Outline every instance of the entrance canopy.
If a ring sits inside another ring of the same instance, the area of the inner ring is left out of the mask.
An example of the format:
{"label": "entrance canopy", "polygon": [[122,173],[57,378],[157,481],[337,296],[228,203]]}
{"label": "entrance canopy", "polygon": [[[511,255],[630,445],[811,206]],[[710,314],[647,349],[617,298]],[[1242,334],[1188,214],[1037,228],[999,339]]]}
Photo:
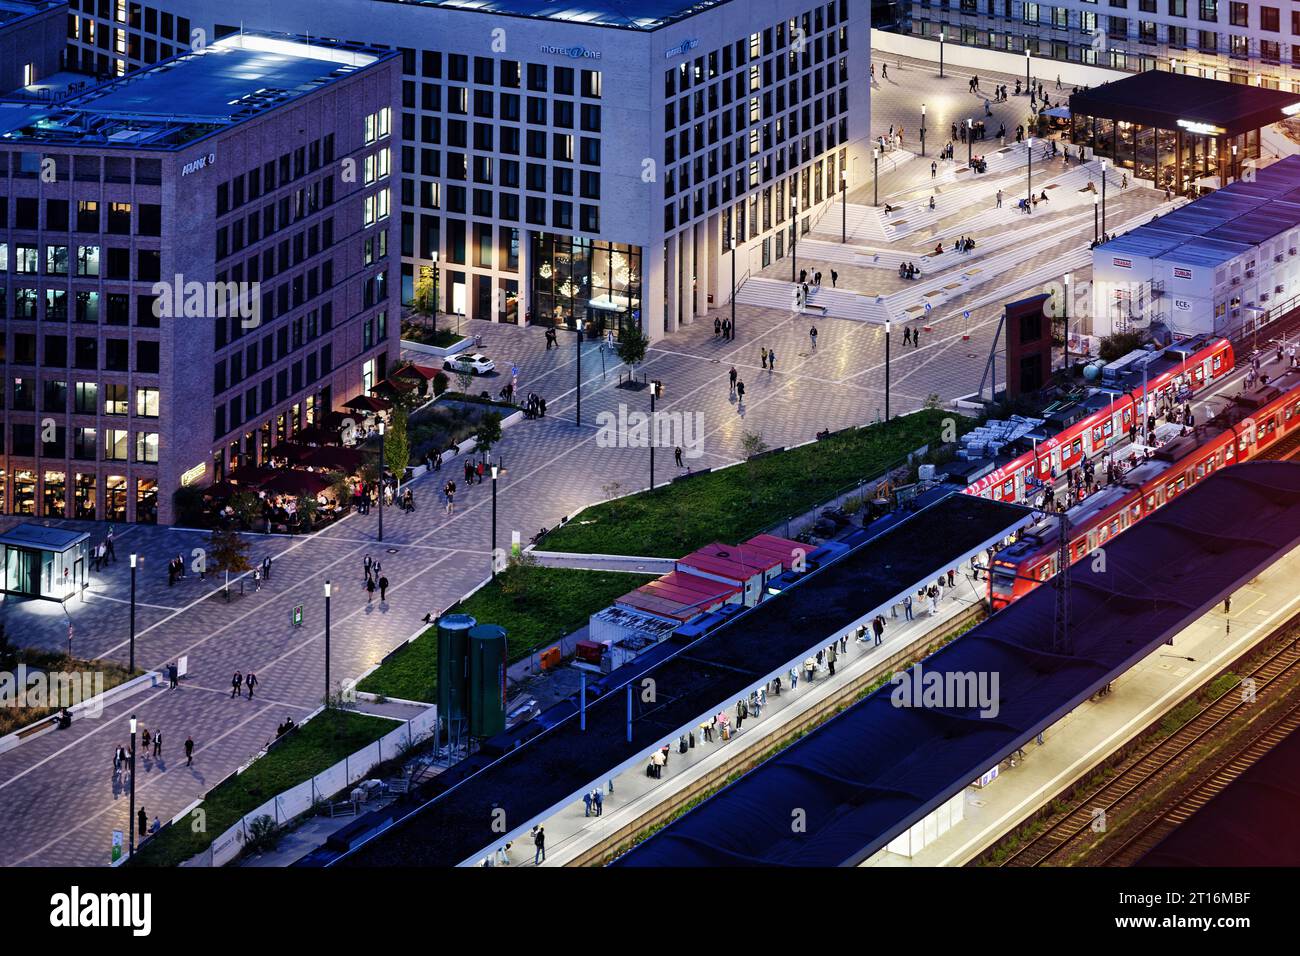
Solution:
{"label": "entrance canopy", "polygon": [[1300,111],[1300,95],[1173,72],[1151,70],[1070,95],[1069,106],[1072,113],[1133,123],[1167,130],[1182,129],[1234,136],[1281,121]]}

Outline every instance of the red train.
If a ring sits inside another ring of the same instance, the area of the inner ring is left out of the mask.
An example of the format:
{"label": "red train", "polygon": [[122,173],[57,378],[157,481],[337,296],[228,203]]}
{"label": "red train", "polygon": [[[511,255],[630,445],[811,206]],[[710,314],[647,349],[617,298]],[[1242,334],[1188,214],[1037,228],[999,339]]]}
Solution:
{"label": "red train", "polygon": [[[1093,494],[1070,512],[1070,563],[1076,562],[1218,469],[1254,458],[1300,426],[1300,369],[1285,371],[1267,386],[1259,386],[1234,399],[1232,406],[1214,419],[1156,449],[1152,458],[1129,470],[1121,482]],[[1051,516],[1042,526],[993,556],[990,578],[990,599],[994,611],[1005,606],[1058,573],[1058,520]]]}
{"label": "red train", "polygon": [[1117,383],[1114,399],[1102,407],[967,487],[966,493],[994,499],[1020,502],[1026,500],[1028,488],[1055,475],[1061,475],[1084,460],[1103,452],[1111,438],[1128,431],[1141,414],[1141,401],[1145,390],[1155,406],[1177,395],[1184,386],[1194,395],[1229,373],[1235,365],[1232,345],[1225,339],[1201,336],[1176,346],[1171,346],[1156,354],[1148,365],[1148,378],[1144,385],[1140,374],[1131,374]]}

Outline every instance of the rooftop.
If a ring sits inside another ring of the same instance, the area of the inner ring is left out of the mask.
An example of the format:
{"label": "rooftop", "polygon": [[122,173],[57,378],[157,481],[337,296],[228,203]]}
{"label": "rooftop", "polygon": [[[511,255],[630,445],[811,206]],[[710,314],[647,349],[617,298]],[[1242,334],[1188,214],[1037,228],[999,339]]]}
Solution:
{"label": "rooftop", "polygon": [[27,523],[19,525],[0,535],[0,545],[4,545],[59,552],[65,552],[81,541],[89,537],[88,533],[59,527],[50,527]]}
{"label": "rooftop", "polygon": [[64,6],[64,0],[0,0],[0,29],[5,27],[16,21],[37,13],[43,12],[57,6]]}
{"label": "rooftop", "polygon": [[1106,254],[1130,255],[1173,260],[1212,267],[1235,258],[1250,249],[1300,225],[1300,156],[1292,155],[1255,172],[1253,182],[1237,181],[1191,203],[1100,245],[1098,249]]}
{"label": "rooftop", "polygon": [[645,31],[653,31],[725,3],[729,0],[567,0],[453,0],[389,0],[395,2],[488,13],[496,15],[569,22],[575,24]]}
{"label": "rooftop", "polygon": [[187,52],[111,82],[76,92],[54,105],[19,99],[0,101],[0,141],[53,145],[176,149],[327,86],[372,63],[398,54],[375,48],[317,40],[259,34],[241,34],[227,37],[199,50]]}
{"label": "rooftop", "polygon": [[1069,107],[1072,114],[1119,120],[1170,130],[1189,129],[1193,132],[1234,135],[1278,122],[1300,111],[1300,95],[1291,93],[1167,71],[1150,70],[1070,95]]}

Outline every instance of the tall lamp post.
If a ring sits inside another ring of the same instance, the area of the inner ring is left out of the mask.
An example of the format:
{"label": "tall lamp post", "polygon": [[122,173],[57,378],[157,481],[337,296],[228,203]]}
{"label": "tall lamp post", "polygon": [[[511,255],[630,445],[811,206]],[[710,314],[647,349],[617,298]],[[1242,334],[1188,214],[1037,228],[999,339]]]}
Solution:
{"label": "tall lamp post", "polygon": [[730,239],[731,257],[731,298],[730,302],[731,314],[731,332],[732,338],[734,341],[736,326],[736,292],[737,244],[734,232]]}
{"label": "tall lamp post", "polygon": [[885,420],[887,423],[890,419],[890,354],[891,332],[891,321],[887,318],[885,324]]}
{"label": "tall lamp post", "polygon": [[973,119],[968,117],[967,122],[968,160],[968,169],[973,173],[972,159],[973,133]]}
{"label": "tall lamp post", "polygon": [[1069,351],[1069,324],[1068,307],[1070,299],[1070,273],[1065,273],[1064,279],[1063,317],[1064,325],[1064,369],[1068,377],[1070,368]]}
{"label": "tall lamp post", "polygon": [[492,566],[491,577],[495,579],[497,571],[496,565],[497,541],[497,490],[499,471],[499,465],[494,463],[491,467],[492,489],[492,500],[491,545],[490,549]]}
{"label": "tall lamp post", "polygon": [[580,318],[575,320],[576,336],[575,340],[576,358],[576,412],[575,421],[576,425],[581,426],[581,387],[582,381],[581,364],[582,358],[581,347],[583,336],[584,322]]}
{"label": "tall lamp post", "polygon": [[873,205],[878,207],[878,166],[880,151],[879,146],[873,147]]}
{"label": "tall lamp post", "polygon": [[385,433],[386,429],[385,422],[381,419],[378,423],[378,431],[380,439],[380,463],[378,487],[378,541],[383,542],[383,513],[386,467]]}
{"label": "tall lamp post", "polygon": [[1027,197],[1028,209],[1032,212],[1032,154],[1034,139],[1030,136],[1027,141],[1028,147],[1027,170]]}
{"label": "tall lamp post", "polygon": [[331,694],[331,582],[327,578],[324,583],[325,633],[325,706],[329,706]]}
{"label": "tall lamp post", "polygon": [[846,243],[847,239],[847,173],[841,170],[842,215],[842,243]]}
{"label": "tall lamp post", "polygon": [[797,281],[797,251],[798,223],[798,205],[797,200],[792,199],[791,204],[792,226],[791,254],[792,262],[792,282]]}
{"label": "tall lamp post", "polygon": [[136,581],[138,557],[137,553],[131,553],[130,558],[130,582],[129,649],[129,673],[134,673],[135,667],[135,648],[136,622],[135,618],[136,602]]}
{"label": "tall lamp post", "polygon": [[925,142],[926,127],[925,123],[926,113],[926,104],[921,104],[921,122],[920,131],[921,153],[923,157],[926,155]]}
{"label": "tall lamp post", "polygon": [[135,845],[136,828],[135,791],[135,761],[136,739],[138,722],[134,713],[129,719],[129,725],[131,741],[129,760],[131,778],[130,783],[129,814],[128,827],[130,835],[129,848],[129,856],[133,857]]}
{"label": "tall lamp post", "polygon": [[1101,233],[1104,238],[1106,232],[1106,187],[1107,177],[1106,173],[1107,161],[1104,157],[1101,161],[1102,181],[1101,204]]}
{"label": "tall lamp post", "polygon": [[1094,209],[1094,245],[1099,241],[1098,221],[1099,198],[1098,194],[1094,192],[1092,197]]}
{"label": "tall lamp post", "polygon": [[1030,73],[1032,54],[1029,44],[1029,38],[1025,37],[1025,54],[1026,76],[1026,93],[1030,94],[1031,78]]}
{"label": "tall lamp post", "polygon": [[651,407],[650,416],[650,491],[655,488],[655,447],[657,443],[656,404],[656,400],[662,393],[662,381],[655,380],[650,383],[650,403]]}
{"label": "tall lamp post", "polygon": [[1238,159],[1238,144],[1234,143],[1231,147],[1232,165],[1230,173],[1234,181],[1240,178]]}
{"label": "tall lamp post", "polygon": [[942,80],[944,76],[944,53],[945,31],[941,30],[939,34],[940,52],[940,69],[939,76]]}

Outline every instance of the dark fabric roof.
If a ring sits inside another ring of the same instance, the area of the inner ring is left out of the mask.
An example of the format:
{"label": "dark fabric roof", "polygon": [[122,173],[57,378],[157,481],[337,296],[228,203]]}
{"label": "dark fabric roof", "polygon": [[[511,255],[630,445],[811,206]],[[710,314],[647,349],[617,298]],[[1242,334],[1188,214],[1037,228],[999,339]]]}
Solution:
{"label": "dark fabric roof", "polygon": [[1235,134],[1274,123],[1286,118],[1283,108],[1300,103],[1300,95],[1173,72],[1151,70],[1070,95],[1069,103],[1072,114],[1123,120],[1170,130],[1178,129],[1177,120],[1182,119],[1221,127],[1229,134]]}
{"label": "dark fabric roof", "polygon": [[1294,732],[1154,848],[1136,865],[1144,867],[1177,867],[1194,866],[1225,867],[1300,866],[1300,823],[1295,812],[1300,803],[1300,735]]}
{"label": "dark fabric roof", "polygon": [[[642,660],[614,673],[598,689],[589,688],[586,733],[579,730],[570,705],[561,722],[485,767],[470,761],[439,776],[439,782],[456,785],[343,861],[355,865],[453,866],[489,846],[502,835],[490,830],[492,806],[503,808],[512,827],[524,826],[605,774],[645,752],[803,655],[817,642],[843,628],[1027,519],[1028,509],[957,493],[947,492],[912,516],[899,515],[873,523],[860,546],[692,643],[658,645],[646,658],[670,654],[647,669]],[[633,742],[626,741],[626,684],[641,681],[642,672],[656,681],[657,702],[645,705],[636,694]],[[328,853],[316,853],[300,862],[304,865],[329,865]],[[384,819],[364,818],[355,824],[360,831],[384,825]]]}
{"label": "dark fabric roof", "polygon": [[[999,674],[1000,707],[995,717],[982,718],[972,709],[903,708],[892,705],[890,684],[851,707],[653,836],[614,864],[633,866],[711,866],[744,865],[828,866],[858,864],[1197,618],[1300,542],[1300,464],[1265,462],[1239,465],[1219,472],[1106,546],[1106,573],[1095,573],[1087,560],[1071,569],[1070,616],[1074,653],[1052,652],[1055,589],[1042,586],[923,661],[926,672]],[[806,812],[807,832],[793,834],[790,816],[796,807]]]}

